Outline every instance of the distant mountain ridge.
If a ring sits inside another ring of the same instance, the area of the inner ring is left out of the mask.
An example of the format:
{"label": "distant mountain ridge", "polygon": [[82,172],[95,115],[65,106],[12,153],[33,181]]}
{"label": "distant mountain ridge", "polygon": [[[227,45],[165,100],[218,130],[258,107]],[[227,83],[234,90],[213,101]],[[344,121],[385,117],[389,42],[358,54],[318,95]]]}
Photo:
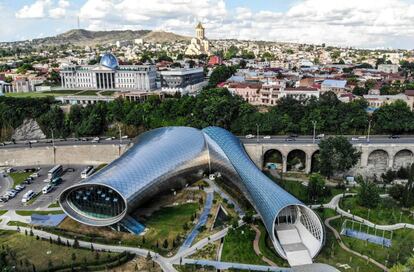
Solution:
{"label": "distant mountain ridge", "polygon": [[90,46],[101,44],[114,43],[117,41],[133,41],[136,39],[144,39],[142,40],[158,43],[180,41],[187,41],[191,39],[190,37],[184,36],[169,32],[145,30],[122,30],[100,31],[91,31],[83,29],[74,29],[55,36],[36,39],[32,40],[32,43],[39,45],[73,44],[73,45]]}

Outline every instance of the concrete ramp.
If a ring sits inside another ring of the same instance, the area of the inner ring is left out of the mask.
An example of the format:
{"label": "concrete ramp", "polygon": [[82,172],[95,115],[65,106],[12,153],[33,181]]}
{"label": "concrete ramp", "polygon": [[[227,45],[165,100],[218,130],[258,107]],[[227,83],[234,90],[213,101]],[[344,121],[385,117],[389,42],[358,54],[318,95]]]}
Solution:
{"label": "concrete ramp", "polygon": [[290,266],[297,266],[309,264],[312,264],[312,259],[310,255],[309,251],[306,246],[302,242],[302,240],[298,231],[294,225],[290,224],[281,224],[276,227],[276,232],[281,245],[285,252]]}

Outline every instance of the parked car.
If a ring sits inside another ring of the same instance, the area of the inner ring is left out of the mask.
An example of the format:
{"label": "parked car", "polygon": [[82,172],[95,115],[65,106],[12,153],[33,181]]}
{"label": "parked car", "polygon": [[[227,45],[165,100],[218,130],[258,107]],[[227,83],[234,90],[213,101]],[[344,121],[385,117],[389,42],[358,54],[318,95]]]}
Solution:
{"label": "parked car", "polygon": [[271,139],[271,136],[264,136],[263,139]]}
{"label": "parked car", "polygon": [[247,140],[248,139],[254,138],[254,135],[250,134],[249,134],[245,136]]}
{"label": "parked car", "polygon": [[50,184],[46,185],[46,186],[42,188],[42,193],[45,194],[46,194],[52,191],[53,187],[51,184]]}
{"label": "parked car", "polygon": [[24,194],[22,199],[22,203],[26,203],[32,199],[35,195],[34,191],[32,190],[30,190]]}
{"label": "parked car", "polygon": [[5,195],[6,196],[1,196],[0,198],[0,202],[4,202],[2,203],[8,202],[9,198],[9,197]]}
{"label": "parked car", "polygon": [[11,189],[7,191],[6,194],[7,196],[8,194],[9,198],[14,198],[17,194],[19,192],[15,191],[17,190]]}
{"label": "parked car", "polygon": [[34,172],[33,175],[32,173],[30,177],[34,179],[34,178],[38,178],[40,176],[39,172]]}
{"label": "parked car", "polygon": [[28,185],[32,183],[32,180],[30,179],[26,179],[25,182],[24,180],[22,184]]}
{"label": "parked car", "polygon": [[11,173],[15,171],[14,168],[10,168],[12,167],[6,169],[6,173]]}
{"label": "parked car", "polygon": [[49,178],[47,178],[43,180],[43,182],[48,183],[51,181]]}
{"label": "parked car", "polygon": [[20,185],[16,185],[14,189],[19,192],[25,189],[25,185],[21,184]]}

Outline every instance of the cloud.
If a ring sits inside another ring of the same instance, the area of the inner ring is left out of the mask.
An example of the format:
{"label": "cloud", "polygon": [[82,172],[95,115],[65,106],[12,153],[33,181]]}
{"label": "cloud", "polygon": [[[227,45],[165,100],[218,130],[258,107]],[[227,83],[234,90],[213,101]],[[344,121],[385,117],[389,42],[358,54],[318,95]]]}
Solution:
{"label": "cloud", "polygon": [[19,10],[15,14],[16,18],[21,19],[36,19],[49,18],[56,19],[64,17],[67,9],[70,5],[69,1],[65,0],[60,0],[57,2],[50,0],[36,0],[33,4],[24,6]]}

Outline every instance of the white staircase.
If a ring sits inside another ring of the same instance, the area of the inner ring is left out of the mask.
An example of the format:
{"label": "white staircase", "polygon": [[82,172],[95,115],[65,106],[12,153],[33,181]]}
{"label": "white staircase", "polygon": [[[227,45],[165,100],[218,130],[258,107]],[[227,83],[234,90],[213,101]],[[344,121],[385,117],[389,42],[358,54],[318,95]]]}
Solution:
{"label": "white staircase", "polygon": [[308,250],[303,243],[298,231],[294,225],[290,224],[281,224],[276,227],[276,232],[280,243],[285,252],[290,266],[297,266],[301,265],[312,264],[312,259]]}

